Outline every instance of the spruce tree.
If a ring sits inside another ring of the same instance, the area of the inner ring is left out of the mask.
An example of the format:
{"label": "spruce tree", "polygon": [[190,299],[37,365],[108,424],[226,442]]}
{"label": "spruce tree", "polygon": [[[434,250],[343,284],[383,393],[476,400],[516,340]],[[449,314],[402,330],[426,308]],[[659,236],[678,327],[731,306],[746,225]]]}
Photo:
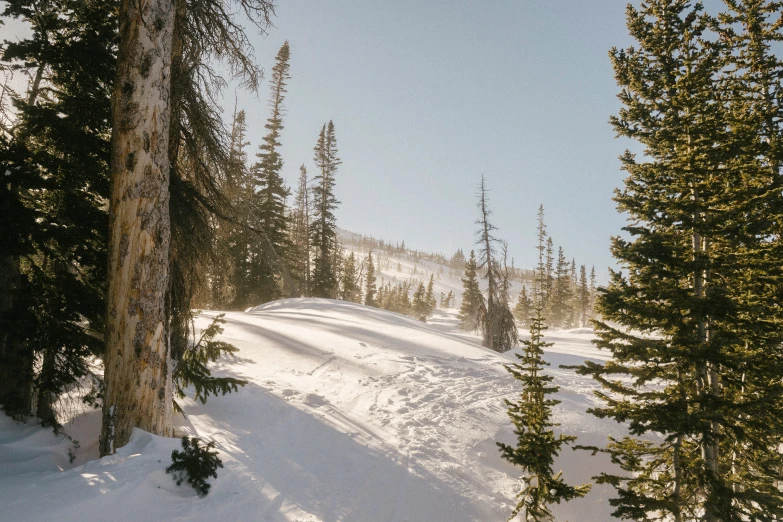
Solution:
{"label": "spruce tree", "polygon": [[595,306],[598,288],[596,274],[594,265],[592,266],[589,280],[589,304],[588,308],[590,321],[595,318]]}
{"label": "spruce tree", "polygon": [[575,258],[572,258],[570,269],[570,273],[569,292],[570,296],[568,302],[569,313],[567,318],[569,328],[579,326],[579,317],[578,280]]}
{"label": "spruce tree", "polygon": [[[754,113],[733,96],[745,96],[741,89],[732,94],[737,73],[727,68],[743,54],[710,32],[716,21],[703,13],[702,6],[684,1],[652,0],[628,11],[628,27],[639,46],[610,52],[624,108],[611,121],[618,134],[638,140],[645,146],[645,162],[628,152],[620,158],[628,175],[624,189],[614,196],[620,210],[629,214],[628,239],[614,237],[611,250],[626,271],[612,272],[607,288],[598,297],[597,345],[610,351],[614,359],[604,365],[587,362],[580,372],[593,375],[607,390],[599,394],[604,404],[592,410],[596,415],[630,423],[631,436],[610,441],[605,450],[625,473],[604,473],[597,480],[617,488],[614,516],[636,520],[771,521],[783,517],[783,496],[777,485],[783,463],[779,454],[782,358],[780,329],[781,313],[772,296],[780,284],[781,245],[774,218],[781,199],[778,168],[759,154],[749,136],[768,147],[765,139],[745,127]],[[759,2],[730,2],[743,10]],[[751,26],[765,18],[756,10]],[[730,30],[744,30],[739,20]]]}
{"label": "spruce tree", "polygon": [[543,373],[543,368],[549,364],[543,360],[544,349],[553,344],[544,342],[543,337],[544,325],[539,295],[530,327],[530,339],[521,341],[524,347],[523,352],[515,354],[520,362],[507,365],[506,369],[522,384],[522,390],[517,401],[504,400],[508,408],[508,415],[515,427],[514,431],[518,442],[513,446],[498,442],[503,458],[522,469],[522,490],[517,494],[518,502],[509,519],[522,512],[525,521],[550,522],[554,520],[549,505],[582,497],[589,491],[590,485],[570,486],[562,479],[562,471],[555,473],[553,469],[554,460],[564,446],[576,441],[576,437],[562,434],[555,435],[554,428],[560,425],[552,420],[552,408],[562,401],[546,397],[556,393],[560,388],[550,384],[554,377]]}
{"label": "spruce tree", "polygon": [[0,130],[0,170],[6,174],[0,182],[0,323],[0,403],[8,414],[19,419],[33,412],[45,424],[57,426],[57,404],[60,394],[90,373],[90,358],[102,353],[108,215],[104,206],[109,194],[109,142],[111,113],[110,94],[115,75],[117,10],[114,1],[64,1],[55,3],[25,1],[6,3],[2,16],[21,19],[30,24],[30,35],[17,41],[5,43],[0,66],[14,70],[33,69],[27,95],[3,93],[13,101],[16,113],[12,123]]}
{"label": "spruce tree", "polygon": [[421,281],[413,295],[412,308],[413,317],[422,321],[425,321],[429,313],[429,304],[426,295],[426,290],[424,285]]}
{"label": "spruce tree", "polygon": [[[232,221],[213,217],[214,248],[206,272],[210,287],[210,304],[213,309],[224,309],[238,305],[243,306],[248,300],[245,295],[247,287],[248,261],[249,231]],[[244,209],[249,203],[249,194],[252,186],[247,167],[247,128],[245,110],[235,110],[232,123],[227,163],[224,175],[220,185],[220,191],[230,205],[237,209]]]}
{"label": "spruce tree", "polygon": [[570,273],[570,265],[567,261],[562,246],[558,250],[557,264],[555,265],[554,278],[551,294],[547,301],[548,312],[550,317],[551,325],[555,327],[569,327],[572,314],[572,281]]}
{"label": "spruce tree", "polygon": [[465,273],[462,279],[463,289],[461,305],[458,316],[461,322],[461,328],[468,331],[476,330],[479,326],[479,316],[481,308],[484,306],[483,296],[480,289],[477,278],[477,272],[478,268],[474,251],[472,249],[469,258],[465,265]]}
{"label": "spruce tree", "polygon": [[426,288],[425,300],[428,306],[427,316],[428,314],[429,316],[436,307],[436,300],[434,294],[434,275],[431,276]]}
{"label": "spruce tree", "polygon": [[290,233],[290,253],[289,258],[290,270],[292,277],[298,284],[298,290],[294,293],[299,296],[310,296],[310,236],[309,232],[310,222],[309,189],[306,169],[303,164],[300,168],[300,175],[291,222]]}
{"label": "spruce tree", "polygon": [[358,274],[355,255],[352,251],[348,256],[343,259],[343,268],[341,274],[341,299],[350,302],[360,302],[361,294],[358,282]]}
{"label": "spruce tree", "polygon": [[372,252],[369,252],[367,259],[367,270],[365,278],[364,304],[368,306],[377,307],[382,300],[380,295],[376,296],[376,280],[374,264],[373,263]]}
{"label": "spruce tree", "polygon": [[[552,408],[561,402],[547,397],[558,392],[559,387],[551,385],[553,376],[544,374],[544,368],[549,365],[543,358],[544,350],[553,344],[544,342],[543,333],[547,328],[544,324],[542,287],[538,285],[534,295],[534,316],[530,318],[530,339],[521,341],[525,350],[515,355],[520,362],[507,365],[506,369],[523,386],[517,401],[503,400],[509,408],[507,412],[513,424],[517,442],[515,446],[497,442],[504,459],[522,468],[522,490],[517,494],[518,502],[509,520],[521,513],[524,521],[539,522],[550,522],[554,520],[549,505],[582,497],[589,491],[590,485],[570,486],[563,481],[562,472],[555,473],[553,469],[554,459],[560,452],[563,446],[571,444],[577,437],[561,434],[555,435],[554,428],[560,425],[552,420]],[[543,234],[539,233],[539,262],[535,277],[539,284],[544,282],[546,275],[543,254],[544,247]],[[539,232],[543,229],[543,212],[539,212]]]}
{"label": "spruce tree", "polygon": [[290,49],[287,40],[277,54],[270,81],[270,104],[273,112],[264,127],[269,131],[263,138],[257,163],[251,168],[253,184],[250,219],[254,227],[264,232],[265,237],[252,243],[251,256],[253,262],[250,268],[250,291],[254,302],[261,303],[280,298],[283,294],[283,272],[285,265],[279,261],[286,258],[289,254],[288,220],[285,212],[287,199],[290,191],[285,185],[281,174],[283,162],[279,149],[281,132],[283,128],[283,116],[287,81],[290,77],[289,70]]}
{"label": "spruce tree", "polygon": [[588,311],[590,304],[590,296],[587,279],[585,265],[581,265],[580,267],[578,289],[577,295],[578,311],[576,326],[587,326],[589,318]]}
{"label": "spruce tree", "polygon": [[334,194],[334,177],[341,162],[337,155],[336,138],[332,121],[322,127],[315,149],[315,162],[319,170],[314,180],[314,185],[312,189],[313,203],[313,219],[311,225],[311,243],[314,249],[313,270],[311,278],[311,292],[314,297],[335,298],[337,289],[337,278],[334,258],[337,247],[336,225],[334,211],[339,203]]}
{"label": "spruce tree", "polygon": [[551,306],[549,301],[554,291],[555,283],[554,250],[553,241],[551,237],[548,237],[546,243],[546,261],[545,284],[543,293],[544,297],[544,307]]}
{"label": "spruce tree", "polygon": [[204,267],[207,255],[213,247],[214,217],[237,224],[249,232],[248,220],[240,216],[221,192],[221,178],[231,167],[227,135],[222,112],[215,100],[221,96],[226,85],[218,64],[229,66],[235,78],[251,91],[257,91],[262,75],[252,56],[252,48],[244,29],[235,23],[236,10],[241,12],[245,22],[264,34],[270,25],[274,7],[269,0],[237,0],[231,3],[236,9],[228,9],[228,0],[173,0],[175,12],[171,72],[171,123],[169,131],[171,245],[169,258],[170,278],[167,306],[172,359],[177,362],[185,355],[192,335],[194,304],[200,289],[204,287]]}
{"label": "spruce tree", "polygon": [[526,287],[522,286],[517,302],[513,311],[514,317],[523,325],[528,325],[532,316],[532,302],[527,293]]}

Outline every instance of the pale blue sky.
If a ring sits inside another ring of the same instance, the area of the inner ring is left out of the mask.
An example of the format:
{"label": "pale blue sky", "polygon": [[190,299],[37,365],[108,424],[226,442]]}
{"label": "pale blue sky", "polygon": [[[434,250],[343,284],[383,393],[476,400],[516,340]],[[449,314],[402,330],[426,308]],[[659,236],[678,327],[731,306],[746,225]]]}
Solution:
{"label": "pale blue sky", "polygon": [[[312,150],[322,123],[334,120],[342,165],[336,177],[336,194],[341,203],[337,216],[340,227],[394,241],[405,240],[410,247],[451,253],[458,248],[469,250],[474,242],[477,185],[482,174],[486,177],[498,235],[508,241],[517,266],[533,267],[537,205],[544,204],[549,234],[579,263],[595,264],[602,280],[610,263],[609,239],[626,221],[616,213],[611,193],[623,180],[617,157],[629,143],[616,139],[607,119],[620,107],[607,50],[632,43],[624,24],[625,1],[530,0],[452,1],[447,0],[379,2],[355,0],[312,1],[280,0],[274,28],[267,37],[254,39],[258,59],[268,71],[280,46],[287,38],[291,47],[291,76],[283,136],[284,174],[289,184],[295,184],[301,162],[313,173]],[[266,83],[259,99],[239,92],[239,103],[248,113],[252,154],[256,151],[268,113]]]}
{"label": "pale blue sky", "polygon": [[[633,142],[616,139],[607,119],[620,108],[608,53],[612,46],[625,47],[633,43],[625,26],[626,0],[488,0],[484,1],[442,0],[381,2],[366,0],[278,0],[276,24],[267,37],[251,36],[259,63],[269,71],[280,46],[287,38],[291,47],[291,73],[283,135],[284,176],[289,185],[295,185],[302,162],[315,174],[312,150],[322,123],[334,120],[342,164],[336,179],[339,227],[450,256],[458,247],[470,251],[474,242],[477,186],[482,174],[486,177],[498,236],[508,241],[516,266],[532,267],[535,262],[536,215],[539,204],[544,204],[549,234],[578,264],[595,265],[601,280],[606,280],[606,267],[613,265],[608,241],[626,223],[610,198],[624,178],[617,157],[627,146],[639,150]],[[238,103],[248,114],[251,159],[256,152],[269,112],[267,82],[258,96],[238,91]],[[234,88],[226,92],[225,115],[229,119],[234,106]],[[3,37],[15,37],[21,26],[11,23],[1,30]],[[720,0],[706,1],[712,14],[723,5]]]}

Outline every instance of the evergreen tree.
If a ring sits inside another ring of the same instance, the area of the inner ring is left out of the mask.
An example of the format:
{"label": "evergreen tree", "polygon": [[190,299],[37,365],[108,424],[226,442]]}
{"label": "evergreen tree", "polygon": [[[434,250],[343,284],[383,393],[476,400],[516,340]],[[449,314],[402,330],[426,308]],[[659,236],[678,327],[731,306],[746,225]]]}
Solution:
{"label": "evergreen tree", "polygon": [[451,258],[449,264],[451,268],[463,268],[465,264],[466,260],[464,253],[460,248],[455,253]]}
{"label": "evergreen tree", "polygon": [[595,306],[597,294],[597,282],[595,268],[596,267],[592,266],[590,275],[589,284],[589,308],[588,306],[590,320],[593,320],[595,317]]}
{"label": "evergreen tree", "polygon": [[569,327],[572,314],[571,302],[572,300],[572,281],[570,273],[570,265],[567,261],[562,247],[559,247],[558,252],[557,262],[554,274],[554,281],[551,295],[549,297],[547,303],[552,326],[557,327]]}
{"label": "evergreen tree", "polygon": [[372,252],[370,251],[367,258],[367,270],[365,280],[364,305],[378,307],[380,302],[382,302],[382,298],[379,294],[376,301],[376,280],[374,264],[373,263]]}
{"label": "evergreen tree", "polygon": [[310,215],[308,182],[306,169],[303,164],[300,168],[300,176],[291,223],[290,242],[290,257],[291,275],[298,285],[298,290],[295,294],[301,296],[310,296],[310,254],[309,213]]}
{"label": "evergreen tree", "polygon": [[429,316],[436,307],[436,300],[434,294],[434,275],[431,276],[426,288],[425,300],[428,306],[427,316],[428,314]]}
{"label": "evergreen tree", "polygon": [[[629,239],[613,238],[612,252],[628,272],[611,272],[610,283],[597,299],[602,321],[597,323],[598,345],[611,351],[614,359],[604,365],[589,362],[579,371],[591,374],[608,390],[600,394],[604,405],[592,410],[596,415],[630,423],[631,437],[611,440],[605,450],[626,473],[600,475],[598,482],[612,484],[618,491],[614,516],[636,520],[771,521],[783,517],[783,496],[777,485],[782,464],[780,451],[781,361],[780,311],[773,296],[781,286],[781,246],[775,220],[781,200],[779,168],[760,155],[748,137],[769,145],[744,125],[757,116],[741,100],[727,94],[747,95],[732,82],[742,74],[726,66],[742,58],[743,48],[733,49],[710,32],[716,22],[687,1],[650,0],[637,9],[628,7],[628,27],[639,46],[611,53],[623,108],[612,122],[619,135],[637,139],[645,146],[645,163],[628,152],[620,158],[629,176],[615,198],[620,210],[630,214]],[[729,2],[740,11],[752,14],[749,28],[739,20],[724,30],[753,32],[766,23],[773,27],[780,14],[762,13],[760,2]]]}
{"label": "evergreen tree", "polygon": [[23,1],[7,3],[1,16],[21,19],[30,24],[30,35],[18,41],[5,43],[1,59],[3,68],[33,70],[27,96],[12,94],[16,114],[13,123],[0,131],[0,170],[6,174],[0,182],[0,376],[0,403],[8,414],[19,419],[33,412],[45,424],[57,426],[57,403],[59,395],[90,373],[88,358],[101,354],[105,307],[104,296],[108,218],[104,205],[109,195],[109,143],[111,111],[110,94],[115,75],[117,11],[115,1],[90,1],[64,0],[58,3]]}
{"label": "evergreen tree", "polygon": [[412,309],[413,316],[421,321],[425,321],[429,313],[429,304],[426,296],[426,292],[424,284],[420,282],[413,296]]}
{"label": "evergreen tree", "polygon": [[286,186],[281,175],[283,161],[279,151],[281,131],[283,127],[282,115],[289,70],[290,49],[287,40],[279,50],[272,72],[270,84],[272,114],[264,127],[269,131],[263,138],[257,163],[252,167],[253,190],[251,204],[251,222],[254,227],[264,232],[265,237],[252,243],[251,254],[252,264],[250,268],[250,293],[254,303],[261,303],[280,298],[283,294],[283,279],[282,272],[286,268],[280,261],[288,256],[289,245],[288,222],[285,211],[287,198],[290,191]]}
{"label": "evergreen tree", "polygon": [[[249,301],[246,297],[249,253],[248,247],[251,241],[250,232],[233,221],[213,217],[214,237],[214,249],[207,271],[207,276],[210,282],[211,306],[217,309],[224,309],[237,305],[242,306]],[[220,187],[221,192],[230,205],[237,209],[245,208],[249,203],[252,187],[247,166],[247,154],[244,149],[249,143],[246,139],[246,116],[244,110],[235,111],[231,131],[228,161]]]}
{"label": "evergreen tree", "polygon": [[258,91],[262,71],[252,60],[252,49],[244,29],[235,23],[235,7],[242,13],[243,19],[264,34],[269,25],[274,6],[267,0],[234,0],[230,10],[228,0],[174,0],[174,23],[172,39],[171,82],[171,120],[169,130],[170,188],[169,210],[171,226],[171,247],[169,253],[170,280],[167,301],[167,310],[172,360],[179,361],[188,349],[192,333],[193,304],[199,289],[204,287],[204,268],[206,257],[213,247],[214,217],[229,221],[256,235],[263,235],[263,231],[254,231],[229,203],[221,191],[221,179],[231,168],[231,151],[226,142],[227,130],[223,122],[223,115],[215,99],[220,97],[226,85],[217,64],[221,63],[230,67],[235,78],[251,91]]}
{"label": "evergreen tree", "polygon": [[543,323],[541,300],[539,295],[530,327],[530,339],[522,341],[524,352],[515,354],[520,362],[507,365],[506,369],[522,384],[523,389],[516,402],[503,399],[508,407],[508,414],[515,427],[514,432],[517,437],[516,447],[497,442],[504,459],[523,469],[522,490],[517,494],[518,502],[510,518],[522,513],[525,521],[545,521],[550,522],[554,520],[549,505],[582,497],[589,491],[590,485],[571,486],[563,481],[562,472],[554,473],[553,468],[554,460],[564,446],[576,441],[576,437],[562,434],[555,435],[554,428],[560,425],[552,421],[552,408],[561,401],[546,397],[558,392],[559,387],[550,384],[554,377],[543,373],[543,368],[549,364],[543,360],[544,349],[553,344],[544,342],[543,333],[546,328]]}
{"label": "evergreen tree", "polygon": [[312,192],[313,198],[313,220],[311,224],[311,243],[314,249],[313,272],[311,279],[312,296],[331,298],[335,297],[337,288],[336,268],[334,264],[334,255],[337,249],[337,241],[334,211],[338,203],[334,193],[334,176],[341,161],[337,156],[336,139],[332,121],[322,127],[315,150],[315,162],[319,170]]}
{"label": "evergreen tree", "polygon": [[589,316],[588,313],[588,309],[590,305],[590,294],[587,279],[585,265],[581,265],[580,268],[577,298],[578,306],[578,319],[575,324],[583,327],[588,325]]}
{"label": "evergreen tree", "polygon": [[554,257],[554,249],[552,237],[548,237],[546,243],[546,270],[545,275],[544,298],[544,307],[551,306],[549,300],[554,292],[555,280]]}
{"label": "evergreen tree", "polygon": [[463,289],[461,306],[459,312],[459,318],[461,322],[461,328],[465,330],[476,330],[479,326],[479,316],[481,308],[484,306],[483,296],[480,289],[477,278],[477,271],[478,269],[474,250],[471,250],[470,256],[465,265],[465,273],[462,279]]}
{"label": "evergreen tree", "polygon": [[555,435],[554,428],[560,425],[552,421],[552,408],[561,402],[546,396],[557,393],[559,387],[551,385],[553,377],[542,372],[548,364],[543,358],[544,349],[553,345],[543,341],[543,332],[548,328],[544,325],[543,312],[543,286],[546,280],[546,266],[544,262],[544,242],[543,207],[540,206],[538,244],[539,260],[535,278],[537,282],[534,288],[534,316],[530,318],[530,339],[521,341],[525,349],[516,355],[520,362],[507,365],[506,369],[522,384],[523,389],[517,401],[503,400],[509,408],[507,412],[515,428],[514,432],[517,437],[517,446],[497,442],[504,459],[522,468],[522,490],[517,494],[518,502],[510,518],[522,513],[525,521],[537,522],[542,521],[550,522],[554,520],[549,505],[582,497],[590,490],[590,485],[571,486],[565,483],[560,472],[555,474],[552,467],[563,446],[574,442],[577,437],[561,434]]}
{"label": "evergreen tree", "polygon": [[358,275],[355,255],[352,251],[348,256],[343,259],[343,267],[341,275],[341,299],[346,301],[355,302],[360,302],[361,298],[360,288],[358,282]]}
{"label": "evergreen tree", "polygon": [[[179,358],[186,344],[191,312],[190,302],[199,276],[200,253],[209,251],[211,223],[208,215],[220,206],[216,180],[226,164],[223,125],[213,100],[222,88],[222,78],[211,69],[213,59],[230,61],[237,75],[254,88],[259,71],[247,57],[248,42],[242,30],[233,21],[222,0],[175,0],[162,14],[154,30],[169,28],[163,36],[171,39],[170,68],[164,88],[170,79],[169,113],[157,113],[155,136],[162,141],[161,132],[168,128],[168,163],[164,168],[169,179],[168,194],[143,221],[147,227],[162,223],[160,244],[165,244],[165,215],[170,216],[171,247],[167,250],[169,282],[160,281],[151,269],[147,274],[156,279],[154,285],[141,285],[147,299],[164,287],[166,338],[171,340],[171,356]],[[13,2],[12,9],[19,8],[47,27],[35,36],[42,36],[40,49],[49,52],[47,61],[25,60],[38,66],[26,104],[36,106],[36,100],[63,101],[73,86],[83,90],[60,109],[48,112],[62,136],[39,134],[37,141],[49,148],[67,144],[69,137],[80,146],[59,152],[60,159],[79,171],[62,184],[54,175],[47,175],[53,186],[38,194],[55,194],[55,186],[72,187],[101,170],[105,180],[108,170],[108,126],[111,88],[116,75],[117,17],[118,2],[93,0],[81,2]],[[95,177],[77,190],[99,213],[75,204],[74,194],[62,200],[79,219],[72,227],[65,215],[57,220],[72,242],[87,252],[70,265],[68,247],[49,242],[47,256],[56,253],[49,266],[61,275],[73,274],[84,282],[106,268],[106,261],[93,273],[91,257],[105,256],[106,246],[94,242],[96,236],[79,225],[100,226],[108,197],[108,184]],[[92,285],[92,296],[84,296],[74,287],[58,292],[66,308],[50,301],[47,305],[71,314],[70,303],[98,308],[102,317],[103,283]],[[100,321],[85,309],[66,321],[68,328],[97,340]],[[263,0],[238,0],[248,19],[261,28],[268,24],[271,4]],[[72,376],[83,364],[48,349],[50,355],[43,354],[43,369],[49,360],[62,364]],[[11,309],[4,289],[24,283],[14,273],[10,278],[0,277],[0,313]],[[154,146],[157,155],[160,143],[141,133],[142,148],[145,154]],[[129,171],[143,165],[135,151],[124,166]],[[0,262],[18,272],[13,256],[1,255]],[[37,401],[40,409],[57,393],[50,388],[45,399]],[[58,36],[55,26],[67,27],[75,22],[83,25],[81,30],[74,25]],[[12,182],[8,184],[10,194],[24,194]],[[65,89],[57,86],[57,75],[63,73]],[[55,56],[68,46],[71,57]],[[153,184],[142,185],[151,197]],[[62,374],[58,386],[70,384]],[[57,340],[45,345],[60,350]],[[147,10],[155,7],[149,3],[136,7]],[[152,63],[145,57],[143,74]],[[156,306],[147,316],[150,321],[157,312]],[[132,83],[123,84],[129,96]],[[34,12],[40,7],[49,14]],[[136,58],[121,57],[126,63]],[[48,227],[46,219],[37,222]],[[19,346],[12,337],[11,346]]]}
{"label": "evergreen tree", "polygon": [[522,286],[516,305],[513,311],[514,316],[522,325],[528,325],[532,316],[531,317],[532,309],[532,301],[527,294],[526,286]]}
{"label": "evergreen tree", "polygon": [[567,327],[571,328],[572,327],[579,326],[579,319],[578,280],[577,276],[576,263],[574,258],[572,258],[570,269],[570,280],[569,289],[570,297],[568,305],[569,313],[567,321],[568,322]]}
{"label": "evergreen tree", "polygon": [[[546,307],[548,294],[547,293],[550,286],[550,281],[549,276],[551,272],[551,237],[547,241],[546,227],[544,220],[544,210],[543,205],[540,205],[538,210],[537,219],[538,223],[537,228],[537,237],[538,263],[534,275],[534,286],[540,292],[542,301],[542,306]],[[550,249],[546,248],[550,245]]]}

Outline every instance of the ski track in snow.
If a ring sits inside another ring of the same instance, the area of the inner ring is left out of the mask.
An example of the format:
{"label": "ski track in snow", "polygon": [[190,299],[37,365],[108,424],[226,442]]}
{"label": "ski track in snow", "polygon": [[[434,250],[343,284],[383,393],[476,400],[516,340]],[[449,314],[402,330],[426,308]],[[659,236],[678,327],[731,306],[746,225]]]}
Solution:
{"label": "ski track in snow", "polygon": [[[112,456],[93,461],[95,445],[89,443],[99,427],[99,412],[88,413],[65,427],[80,437],[85,449],[74,449],[78,460],[68,464],[69,441],[43,429],[0,418],[0,519],[14,520],[216,520],[325,521],[499,521],[509,517],[518,487],[518,470],[501,459],[495,441],[515,442],[503,398],[514,398],[521,388],[504,369],[515,353],[498,354],[481,347],[474,335],[457,330],[456,310],[437,310],[429,325],[381,310],[339,301],[312,299],[294,299],[268,303],[244,313],[226,312],[223,339],[240,348],[237,356],[224,358],[215,365],[214,373],[247,379],[249,383],[236,394],[210,398],[206,405],[189,400],[182,401],[188,420],[178,417],[181,431],[215,440],[225,465],[207,498],[199,499],[189,487],[177,487],[164,470],[179,442],[136,431],[131,442]],[[579,436],[579,444],[601,444],[608,434],[622,435],[621,427],[585,414],[596,386],[589,379],[557,366],[606,358],[590,344],[593,335],[587,330],[548,331],[545,340],[556,343],[546,354],[555,383],[561,386],[556,418],[565,432]],[[609,490],[603,486],[583,499],[554,508],[559,521],[584,522],[609,520]],[[604,459],[566,448],[555,464],[571,481],[584,481],[609,465]],[[203,329],[218,312],[204,312],[196,322]]]}

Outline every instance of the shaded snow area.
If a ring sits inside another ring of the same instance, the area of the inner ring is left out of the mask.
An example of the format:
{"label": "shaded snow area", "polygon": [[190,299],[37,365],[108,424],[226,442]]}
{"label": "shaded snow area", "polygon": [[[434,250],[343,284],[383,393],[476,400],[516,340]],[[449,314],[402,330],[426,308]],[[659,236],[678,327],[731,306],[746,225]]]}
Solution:
{"label": "shaded snow area", "polygon": [[[513,354],[497,354],[481,347],[476,337],[457,330],[456,310],[438,310],[428,325],[400,315],[345,302],[314,299],[291,299],[266,304],[242,313],[227,313],[223,339],[239,348],[238,355],[221,360],[214,373],[244,378],[250,382],[236,394],[209,399],[207,404],[183,401],[187,419],[177,415],[179,430],[216,441],[224,465],[208,496],[201,500],[189,486],[178,487],[164,471],[180,441],[158,437],[136,430],[130,443],[108,458],[94,459],[100,415],[95,411],[73,418],[65,428],[79,444],[42,428],[0,418],[0,517],[4,520],[130,520],[389,521],[503,521],[509,516],[518,486],[519,471],[501,459],[495,441],[515,441],[502,399],[519,393],[520,387],[503,368]],[[565,432],[579,436],[579,444],[601,444],[608,434],[622,435],[623,427],[586,415],[596,384],[557,365],[581,363],[585,358],[602,360],[605,356],[592,347],[590,330],[552,331],[547,339],[556,343],[547,356],[560,391],[556,416]],[[596,488],[587,498],[557,507],[558,521],[585,522],[609,520],[608,489]],[[605,459],[566,449],[555,465],[571,480],[585,480],[608,466]],[[217,312],[206,312],[196,320],[203,329]]]}

